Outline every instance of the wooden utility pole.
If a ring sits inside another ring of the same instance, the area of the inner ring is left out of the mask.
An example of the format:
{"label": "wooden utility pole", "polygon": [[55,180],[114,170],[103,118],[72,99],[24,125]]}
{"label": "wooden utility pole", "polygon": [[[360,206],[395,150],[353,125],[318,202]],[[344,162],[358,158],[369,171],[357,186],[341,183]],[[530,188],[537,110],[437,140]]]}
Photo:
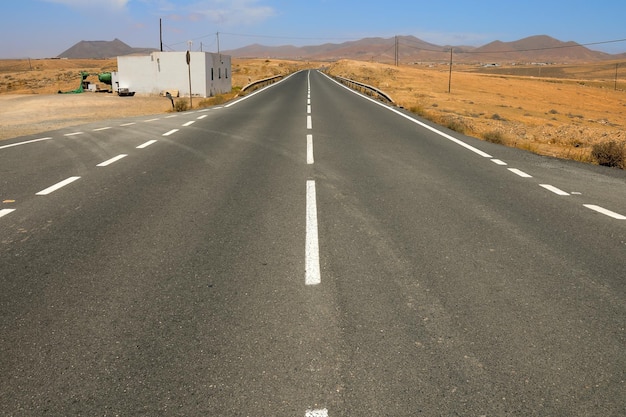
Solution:
{"label": "wooden utility pole", "polygon": [[450,53],[449,72],[449,84],[448,93],[452,92],[451,91],[451,86],[452,68],[453,63],[452,59],[453,49],[451,46]]}

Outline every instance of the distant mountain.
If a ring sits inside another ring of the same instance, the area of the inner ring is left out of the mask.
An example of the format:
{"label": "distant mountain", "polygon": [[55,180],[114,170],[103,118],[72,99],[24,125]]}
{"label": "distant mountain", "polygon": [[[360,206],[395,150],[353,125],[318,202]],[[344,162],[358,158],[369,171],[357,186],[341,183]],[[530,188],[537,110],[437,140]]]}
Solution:
{"label": "distant mountain", "polygon": [[126,55],[140,53],[148,53],[156,50],[157,49],[143,48],[133,48],[116,38],[112,41],[80,41],[59,55],[57,56],[60,58],[79,59],[102,58],[111,58]]}
{"label": "distant mountain", "polygon": [[[626,54],[613,55],[589,49],[575,42],[564,42],[545,35],[538,35],[511,42],[495,41],[480,47],[441,45],[432,44],[412,36],[398,36],[399,58],[401,62],[431,61],[448,61],[451,47],[455,55],[453,59],[457,62],[584,62],[624,58]],[[335,44],[297,47],[289,45],[281,46],[267,46],[256,44],[233,50],[222,52],[238,58],[271,58],[325,60],[350,59],[363,60],[373,60],[381,62],[393,62],[395,58],[395,38],[366,38],[361,40]]]}

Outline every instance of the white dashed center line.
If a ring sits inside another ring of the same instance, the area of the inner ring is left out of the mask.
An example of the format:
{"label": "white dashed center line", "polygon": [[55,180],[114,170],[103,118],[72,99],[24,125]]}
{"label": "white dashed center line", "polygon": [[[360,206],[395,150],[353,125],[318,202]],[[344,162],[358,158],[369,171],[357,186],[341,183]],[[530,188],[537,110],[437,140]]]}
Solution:
{"label": "white dashed center line", "polygon": [[328,417],[328,413],[327,409],[318,409],[316,410],[307,410],[305,414],[305,417]]}
{"label": "white dashed center line", "polygon": [[307,134],[307,164],[313,164],[314,162],[313,149],[313,135],[309,134],[308,136]]}
{"label": "white dashed center line", "polygon": [[107,130],[112,128],[110,127],[103,127],[101,128],[93,129],[94,133],[96,131],[102,131]]}
{"label": "white dashed center line", "polygon": [[154,119],[150,119],[143,121],[147,123],[150,122],[157,121],[160,119],[158,118],[152,118]]}
{"label": "white dashed center line", "polygon": [[19,146],[32,143],[49,140],[53,139],[50,137],[46,137],[44,138],[37,139],[21,142],[12,144],[1,146],[0,145],[0,149],[2,149]]}
{"label": "white dashed center line", "polygon": [[187,127],[193,124],[194,123],[196,122],[194,121],[189,121],[187,122],[182,125],[183,127]]}
{"label": "white dashed center line", "polygon": [[70,177],[66,179],[35,194],[42,196],[47,195],[73,182],[81,178],[82,177],[76,176],[74,177]]}
{"label": "white dashed center line", "polygon": [[321,283],[319,253],[318,230],[316,198],[316,190],[315,181],[309,179],[306,183],[306,221],[305,266],[305,285],[317,285]]}
{"label": "white dashed center line", "polygon": [[310,130],[312,129],[312,118],[309,114],[309,116],[307,116],[307,129]]}
{"label": "white dashed center line", "polygon": [[70,133],[64,134],[64,136],[69,137],[79,135],[81,135],[85,132],[72,132],[74,133]]}
{"label": "white dashed center line", "polygon": [[204,114],[206,115],[202,115],[197,118],[199,120],[206,118],[208,115]]}
{"label": "white dashed center line", "polygon": [[130,126],[136,124],[135,122],[128,122],[130,123],[126,123],[119,125],[123,127]]}

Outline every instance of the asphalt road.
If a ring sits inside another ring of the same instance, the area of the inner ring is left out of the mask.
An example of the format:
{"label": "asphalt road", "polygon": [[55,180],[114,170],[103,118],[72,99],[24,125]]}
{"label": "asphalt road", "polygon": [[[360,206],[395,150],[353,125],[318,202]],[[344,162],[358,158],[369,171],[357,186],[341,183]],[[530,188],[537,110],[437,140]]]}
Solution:
{"label": "asphalt road", "polygon": [[0,415],[12,416],[503,416],[626,416],[626,173],[553,159],[474,140],[379,104],[345,89],[316,71],[305,71],[227,106],[172,115],[114,120],[0,142]]}

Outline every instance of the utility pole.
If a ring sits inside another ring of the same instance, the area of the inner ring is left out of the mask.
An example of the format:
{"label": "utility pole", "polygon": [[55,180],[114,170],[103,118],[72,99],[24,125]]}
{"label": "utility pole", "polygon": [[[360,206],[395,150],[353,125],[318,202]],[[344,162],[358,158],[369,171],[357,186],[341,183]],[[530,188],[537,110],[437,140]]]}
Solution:
{"label": "utility pole", "polygon": [[162,31],[162,20],[160,17],[159,21],[159,25],[160,39],[160,51],[163,52],[163,48]]}
{"label": "utility pole", "polygon": [[219,32],[216,33],[217,49],[217,53],[220,54],[220,47]]}
{"label": "utility pole", "polygon": [[399,66],[399,43],[398,36],[395,36],[395,65],[396,67]]}
{"label": "utility pole", "polygon": [[453,49],[451,46],[450,50],[450,54],[449,71],[449,84],[448,93],[452,92],[451,91],[451,86],[452,68],[453,63],[452,58]]}
{"label": "utility pole", "polygon": [[188,67],[189,88],[190,96],[190,109],[193,109],[192,100],[192,87],[191,80],[190,59],[191,55],[190,53],[192,45],[192,40],[188,41],[188,49],[186,55],[186,60]]}

